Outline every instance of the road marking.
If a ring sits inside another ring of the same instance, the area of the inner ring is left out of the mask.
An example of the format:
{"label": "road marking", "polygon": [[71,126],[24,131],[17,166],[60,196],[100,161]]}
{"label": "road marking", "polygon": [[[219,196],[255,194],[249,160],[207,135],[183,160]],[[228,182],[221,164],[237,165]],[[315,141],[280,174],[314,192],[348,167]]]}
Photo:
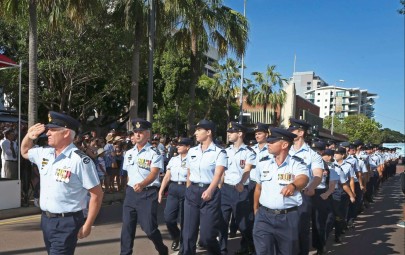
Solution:
{"label": "road marking", "polygon": [[18,219],[12,220],[6,220],[2,222],[0,222],[0,225],[4,225],[16,223],[23,222],[35,219],[39,219],[40,217],[40,215],[35,215],[33,216],[29,216]]}

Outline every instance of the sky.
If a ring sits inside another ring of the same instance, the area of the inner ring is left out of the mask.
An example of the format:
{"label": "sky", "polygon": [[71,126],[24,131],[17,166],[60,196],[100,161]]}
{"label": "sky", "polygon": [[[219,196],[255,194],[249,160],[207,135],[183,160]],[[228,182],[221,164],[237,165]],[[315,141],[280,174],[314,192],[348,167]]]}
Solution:
{"label": "sky", "polygon": [[[405,88],[404,59],[405,15],[401,15],[396,11],[401,8],[400,0],[250,0],[246,0],[246,16],[250,25],[249,41],[245,57],[245,74],[248,79],[253,71],[265,72],[267,65],[276,65],[276,71],[280,72],[284,78],[291,78],[294,68],[294,54],[296,56],[295,72],[313,71],[325,81],[331,85],[336,84],[341,87],[366,89],[371,93],[379,94],[375,106],[375,120],[380,123],[383,127],[405,133],[404,110],[404,92]],[[224,4],[238,11],[243,13],[243,0],[225,0]],[[337,81],[344,80],[343,84]]]}

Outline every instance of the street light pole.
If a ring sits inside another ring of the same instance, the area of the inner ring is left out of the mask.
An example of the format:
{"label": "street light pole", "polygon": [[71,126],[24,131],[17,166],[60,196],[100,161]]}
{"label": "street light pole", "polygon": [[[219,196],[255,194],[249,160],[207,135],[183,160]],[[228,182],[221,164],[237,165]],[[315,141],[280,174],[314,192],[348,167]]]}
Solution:
{"label": "street light pole", "polygon": [[[332,115],[331,130],[331,134],[333,137],[334,127],[334,119],[336,111],[336,85],[335,83],[333,95],[334,99],[333,102],[334,100],[334,105]],[[341,80],[336,81],[338,82],[342,82],[343,84],[344,80],[341,79]]]}
{"label": "street light pole", "polygon": [[[240,110],[239,119],[239,123],[242,124],[243,120],[243,92],[244,74],[244,54],[242,54],[241,61],[241,75],[240,92]],[[246,0],[244,0],[244,8],[243,13],[245,19],[246,17]]]}

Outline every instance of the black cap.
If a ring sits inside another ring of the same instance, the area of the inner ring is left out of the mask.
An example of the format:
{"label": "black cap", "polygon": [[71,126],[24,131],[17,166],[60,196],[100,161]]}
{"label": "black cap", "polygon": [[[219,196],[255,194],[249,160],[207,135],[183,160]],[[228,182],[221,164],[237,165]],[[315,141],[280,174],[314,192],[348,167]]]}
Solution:
{"label": "black cap", "polygon": [[268,124],[258,122],[255,126],[254,128],[254,132],[262,131],[264,132],[268,132],[269,126]]}
{"label": "black cap", "polygon": [[289,121],[289,126],[288,130],[291,131],[298,129],[308,130],[311,126],[309,123],[303,120],[293,119],[295,118],[290,118]]}
{"label": "black cap", "polygon": [[351,144],[347,147],[350,149],[357,149],[357,146],[353,144]]}
{"label": "black cap", "polygon": [[360,140],[356,140],[353,142],[353,146],[354,145],[357,147],[365,144]]}
{"label": "black cap", "polygon": [[326,148],[326,143],[325,143],[322,141],[316,141],[311,144],[311,148],[315,150],[325,150]]}
{"label": "black cap", "polygon": [[291,142],[293,142],[294,138],[298,137],[297,136],[287,130],[279,128],[274,127],[270,127],[269,130],[269,137],[267,138],[267,142],[273,142],[279,140],[283,140]]}
{"label": "black cap", "polygon": [[325,149],[322,154],[322,155],[326,155],[333,156],[335,152],[334,150],[329,149]]}
{"label": "black cap", "polygon": [[80,122],[70,116],[63,113],[53,112],[55,111],[50,111],[48,114],[48,124],[45,126],[48,128],[58,128],[62,127],[67,128],[73,130],[77,132],[79,128],[80,124]]}
{"label": "black cap", "polygon": [[150,122],[140,118],[136,118],[132,120],[133,130],[134,131],[142,131],[151,129],[152,125]]}
{"label": "black cap", "polygon": [[346,154],[346,149],[343,147],[339,147],[335,150],[335,154],[343,154],[341,155]]}
{"label": "black cap", "polygon": [[330,140],[330,139],[326,141],[326,144],[329,146],[333,144],[337,144],[336,143],[334,140]]}
{"label": "black cap", "polygon": [[350,146],[350,142],[346,142],[348,141],[344,142],[341,142],[339,145],[339,146],[344,147],[349,147]]}
{"label": "black cap", "polygon": [[185,137],[180,137],[177,142],[178,145],[190,145],[190,147],[193,143],[193,140],[189,138]]}
{"label": "black cap", "polygon": [[214,132],[216,128],[216,126],[214,122],[204,119],[200,121],[199,121],[196,126],[196,130],[198,128],[204,128],[202,129],[210,130]]}
{"label": "black cap", "polygon": [[246,132],[246,129],[243,125],[236,122],[230,122],[228,125],[227,133],[228,132]]}

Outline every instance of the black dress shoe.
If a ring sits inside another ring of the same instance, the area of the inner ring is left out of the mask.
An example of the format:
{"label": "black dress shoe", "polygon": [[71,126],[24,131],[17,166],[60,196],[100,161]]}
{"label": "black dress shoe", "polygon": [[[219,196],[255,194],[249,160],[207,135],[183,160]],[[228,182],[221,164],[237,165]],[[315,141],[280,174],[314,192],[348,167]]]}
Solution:
{"label": "black dress shoe", "polygon": [[180,244],[179,240],[175,240],[172,242],[171,249],[174,251],[178,251],[179,249],[179,244]]}
{"label": "black dress shoe", "polygon": [[233,231],[229,233],[228,237],[231,238],[235,238],[236,236],[236,232],[233,232]]}
{"label": "black dress shoe", "polygon": [[341,243],[341,241],[340,237],[335,237],[335,241],[334,239],[335,243]]}

